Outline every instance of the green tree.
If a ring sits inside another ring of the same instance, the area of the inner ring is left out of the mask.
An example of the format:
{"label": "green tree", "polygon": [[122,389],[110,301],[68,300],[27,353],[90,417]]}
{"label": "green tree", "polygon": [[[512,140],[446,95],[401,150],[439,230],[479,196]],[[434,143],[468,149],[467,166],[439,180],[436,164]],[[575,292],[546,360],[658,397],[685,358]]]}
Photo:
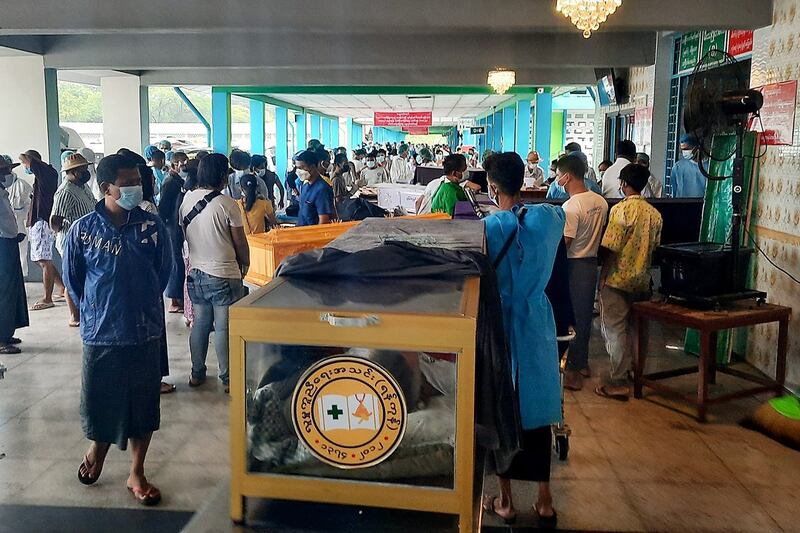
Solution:
{"label": "green tree", "polygon": [[79,83],[63,82],[59,81],[58,86],[59,120],[65,122],[102,122],[102,97],[99,87]]}

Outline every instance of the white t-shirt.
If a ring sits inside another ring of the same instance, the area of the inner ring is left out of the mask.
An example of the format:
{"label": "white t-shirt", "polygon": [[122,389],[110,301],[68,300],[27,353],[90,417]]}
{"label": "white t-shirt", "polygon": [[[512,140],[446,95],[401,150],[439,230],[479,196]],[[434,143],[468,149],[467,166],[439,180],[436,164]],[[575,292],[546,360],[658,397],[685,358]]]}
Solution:
{"label": "white t-shirt", "polygon": [[[184,229],[189,252],[190,266],[215,277],[234,279],[241,279],[241,272],[237,261],[230,228],[243,226],[241,212],[235,200],[225,195],[221,195],[214,198],[193,220],[188,227]],[[205,188],[187,192],[180,207],[180,217],[181,221],[190,212],[198,202],[210,192]]]}
{"label": "white t-shirt", "polygon": [[570,197],[562,206],[566,216],[564,236],[573,239],[567,251],[568,258],[575,258],[596,257],[601,241],[608,214],[608,205],[605,198],[590,190]]}
{"label": "white t-shirt", "polygon": [[607,169],[603,175],[602,182],[602,193],[605,198],[622,198],[623,196],[620,190],[620,183],[619,179],[622,169],[631,164],[632,164],[629,160],[620,157]]}
{"label": "white t-shirt", "polygon": [[439,188],[446,180],[446,176],[442,176],[435,179],[428,183],[425,188],[419,210],[418,209],[417,215],[426,214],[431,214],[432,200]]}
{"label": "white t-shirt", "polygon": [[414,177],[414,170],[407,161],[399,156],[394,156],[391,163],[391,182],[396,183],[402,183],[406,184],[410,183]]}
{"label": "white t-shirt", "polygon": [[365,182],[366,186],[373,186],[380,183],[387,183],[390,181],[388,171],[383,167],[376,167],[371,169],[367,167],[365,167],[360,174],[361,179]]}

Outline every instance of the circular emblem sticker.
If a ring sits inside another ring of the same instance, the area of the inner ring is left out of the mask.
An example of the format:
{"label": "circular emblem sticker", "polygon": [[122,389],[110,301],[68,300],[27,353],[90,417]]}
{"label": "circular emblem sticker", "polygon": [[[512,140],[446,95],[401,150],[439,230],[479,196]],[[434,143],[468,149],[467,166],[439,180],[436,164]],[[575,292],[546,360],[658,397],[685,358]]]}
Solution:
{"label": "circular emblem sticker", "polygon": [[298,437],[315,456],[322,461],[339,468],[348,469],[369,467],[377,464],[389,457],[401,442],[406,426],[406,406],[402,391],[392,375],[384,368],[370,360],[351,356],[335,356],[321,360],[306,371],[297,383],[292,398],[292,419]]}

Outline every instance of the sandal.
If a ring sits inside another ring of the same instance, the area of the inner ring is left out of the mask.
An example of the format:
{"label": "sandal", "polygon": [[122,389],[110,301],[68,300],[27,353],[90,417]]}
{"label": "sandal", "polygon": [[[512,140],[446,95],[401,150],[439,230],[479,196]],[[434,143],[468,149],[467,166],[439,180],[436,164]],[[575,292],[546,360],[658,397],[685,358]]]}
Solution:
{"label": "sandal", "polygon": [[41,301],[36,303],[29,309],[32,311],[37,311],[49,309],[55,307],[55,304],[51,302],[46,303]]}
{"label": "sandal", "polygon": [[168,383],[164,382],[161,382],[160,389],[160,394],[168,394],[172,393],[176,391],[176,386],[173,384]]}
{"label": "sandal", "polygon": [[496,504],[500,501],[500,497],[496,496],[488,496],[484,498],[482,506],[485,512],[493,514],[503,520],[506,525],[511,525],[515,523],[517,518],[516,512],[512,510],[512,513],[507,516],[503,516],[497,512],[497,506]]}
{"label": "sandal", "polygon": [[[78,478],[81,483],[85,485],[91,485],[95,483],[99,478],[102,471],[102,466],[100,471],[95,478],[88,474],[89,470],[97,464],[89,462],[88,454],[85,454],[82,462],[77,471]],[[82,468],[86,470],[88,475],[82,475],[81,471]]]}
{"label": "sandal", "polygon": [[131,493],[138,503],[144,506],[153,506],[157,504],[161,501],[161,494],[159,489],[152,485],[150,485],[145,489],[139,488],[127,487],[128,491]]}
{"label": "sandal", "polygon": [[11,344],[8,344],[0,346],[0,355],[15,355],[21,353],[21,349]]}
{"label": "sandal", "polygon": [[557,521],[558,515],[554,508],[552,516],[542,516],[539,512],[538,508],[536,504],[533,504],[533,509],[537,518],[538,523],[538,527],[542,529],[555,529],[557,525]]}
{"label": "sandal", "polygon": [[629,395],[627,394],[609,393],[605,385],[595,388],[595,394],[602,397],[619,401],[624,402],[629,401]]}

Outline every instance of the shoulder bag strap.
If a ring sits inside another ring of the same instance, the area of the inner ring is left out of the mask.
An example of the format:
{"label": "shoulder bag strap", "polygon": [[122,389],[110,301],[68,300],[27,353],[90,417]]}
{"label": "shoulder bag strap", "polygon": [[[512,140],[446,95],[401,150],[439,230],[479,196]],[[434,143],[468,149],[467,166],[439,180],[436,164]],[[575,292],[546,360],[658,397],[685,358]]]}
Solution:
{"label": "shoulder bag strap", "polygon": [[211,191],[201,199],[183,219],[182,222],[184,232],[189,225],[207,206],[214,198],[222,194],[218,191]]}

